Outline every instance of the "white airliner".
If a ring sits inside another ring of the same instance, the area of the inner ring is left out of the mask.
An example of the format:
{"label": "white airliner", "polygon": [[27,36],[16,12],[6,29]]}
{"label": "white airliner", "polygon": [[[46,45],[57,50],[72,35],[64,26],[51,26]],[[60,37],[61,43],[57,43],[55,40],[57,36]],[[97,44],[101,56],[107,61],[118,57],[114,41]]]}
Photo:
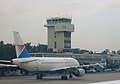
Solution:
{"label": "white airliner", "polygon": [[83,76],[84,74],[85,76],[85,72],[84,69],[80,68],[80,66],[77,60],[73,58],[53,57],[31,57],[28,52],[24,45],[24,44],[18,32],[14,31],[13,34],[14,34],[14,38],[16,50],[17,58],[13,59],[12,58],[12,63],[20,67],[21,68],[22,68],[31,72],[33,72],[37,74],[36,79],[41,79],[45,76],[53,74],[57,74],[61,75],[61,80],[67,80],[69,75],[69,78],[71,78],[74,76],[72,75],[79,77]]}

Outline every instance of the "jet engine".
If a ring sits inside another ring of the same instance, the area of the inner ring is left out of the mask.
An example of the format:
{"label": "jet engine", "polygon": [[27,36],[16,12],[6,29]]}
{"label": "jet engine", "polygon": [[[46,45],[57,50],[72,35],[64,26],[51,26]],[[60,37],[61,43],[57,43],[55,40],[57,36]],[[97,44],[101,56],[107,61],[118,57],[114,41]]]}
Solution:
{"label": "jet engine", "polygon": [[73,73],[73,75],[78,76],[76,77],[81,77],[81,76],[85,75],[85,70],[81,68],[77,69],[75,69]]}

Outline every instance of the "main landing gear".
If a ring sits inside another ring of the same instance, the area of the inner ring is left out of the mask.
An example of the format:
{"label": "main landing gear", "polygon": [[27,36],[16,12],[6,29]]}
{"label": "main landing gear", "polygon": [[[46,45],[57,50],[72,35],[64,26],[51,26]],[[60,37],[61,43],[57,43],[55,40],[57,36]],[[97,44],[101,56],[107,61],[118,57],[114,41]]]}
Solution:
{"label": "main landing gear", "polygon": [[[67,80],[68,78],[66,75],[62,75],[64,76],[61,76],[61,80]],[[69,77],[70,78],[73,78],[72,74],[70,74]]]}
{"label": "main landing gear", "polygon": [[69,78],[73,78],[72,73],[71,75],[70,73]]}
{"label": "main landing gear", "polygon": [[61,76],[61,80],[67,80],[69,78],[66,76]]}
{"label": "main landing gear", "polygon": [[42,80],[43,79],[43,75],[41,74],[37,74],[36,79],[38,80]]}
{"label": "main landing gear", "polygon": [[67,74],[67,70],[64,70],[64,72],[62,76],[61,75],[61,80],[67,80],[68,78],[66,74]]}

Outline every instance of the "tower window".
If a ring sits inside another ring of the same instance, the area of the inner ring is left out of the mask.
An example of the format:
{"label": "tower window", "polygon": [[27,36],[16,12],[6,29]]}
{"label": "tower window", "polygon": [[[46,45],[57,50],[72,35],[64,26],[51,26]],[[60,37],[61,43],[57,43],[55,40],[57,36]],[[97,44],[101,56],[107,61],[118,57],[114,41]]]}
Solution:
{"label": "tower window", "polygon": [[64,33],[64,37],[71,37],[71,32],[65,31]]}
{"label": "tower window", "polygon": [[56,38],[56,31],[54,34],[54,38]]}
{"label": "tower window", "polygon": [[56,48],[56,44],[57,45],[55,41],[54,43],[54,48]]}

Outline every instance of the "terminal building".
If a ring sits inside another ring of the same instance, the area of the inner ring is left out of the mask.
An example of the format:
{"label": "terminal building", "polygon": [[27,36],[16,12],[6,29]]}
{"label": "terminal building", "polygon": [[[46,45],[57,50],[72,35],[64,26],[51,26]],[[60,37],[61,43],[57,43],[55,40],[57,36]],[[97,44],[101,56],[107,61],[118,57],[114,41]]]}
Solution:
{"label": "terminal building", "polygon": [[62,52],[63,49],[71,49],[71,32],[74,32],[74,24],[71,24],[72,20],[71,18],[61,17],[53,17],[55,18],[50,18],[46,20],[47,22],[47,24],[43,26],[46,27],[47,27],[48,33],[48,51],[51,51]]}

